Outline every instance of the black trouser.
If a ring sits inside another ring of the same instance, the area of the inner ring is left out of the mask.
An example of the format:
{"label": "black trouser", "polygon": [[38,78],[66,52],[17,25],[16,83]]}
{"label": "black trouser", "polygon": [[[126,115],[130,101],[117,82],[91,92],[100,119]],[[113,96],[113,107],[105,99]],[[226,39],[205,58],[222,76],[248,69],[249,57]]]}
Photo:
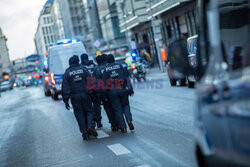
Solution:
{"label": "black trouser", "polygon": [[82,134],[84,135],[88,134],[87,130],[89,126],[90,128],[93,121],[93,109],[90,96],[84,93],[78,93],[80,94],[75,94],[71,95],[71,102],[74,110],[74,114],[79,126],[79,128]]}
{"label": "black trouser", "polygon": [[109,120],[109,124],[110,123],[112,127],[116,127],[117,125],[115,118],[115,113],[113,108],[112,107],[111,101],[107,93],[103,93],[100,95],[100,99],[102,103],[106,113]]}
{"label": "black trouser", "polygon": [[94,119],[95,119],[97,123],[101,123],[102,116],[101,115],[101,102],[100,95],[96,93],[93,93],[91,97],[91,98],[93,105],[94,112],[95,116],[94,114]]}
{"label": "black trouser", "polygon": [[117,123],[119,128],[126,128],[125,119],[124,121],[124,114],[127,122],[128,123],[132,121],[132,115],[130,111],[129,101],[127,92],[126,91],[126,90],[113,89],[109,91],[109,95],[112,105],[113,109],[114,109]]}

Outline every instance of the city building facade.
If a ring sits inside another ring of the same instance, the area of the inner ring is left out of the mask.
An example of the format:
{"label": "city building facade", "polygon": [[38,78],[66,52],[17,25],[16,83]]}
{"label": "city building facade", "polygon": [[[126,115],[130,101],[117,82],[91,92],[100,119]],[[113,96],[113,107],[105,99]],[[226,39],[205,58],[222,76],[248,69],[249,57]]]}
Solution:
{"label": "city building facade", "polygon": [[9,55],[9,50],[7,46],[7,39],[5,35],[3,33],[1,27],[0,28],[0,81],[3,80],[3,74],[10,74],[11,70],[11,67]]}
{"label": "city building facade", "polygon": [[[128,40],[134,40],[137,45],[137,51],[140,52],[140,50],[144,49],[151,54],[153,61],[152,63],[155,64],[159,63],[158,55],[155,40],[159,41],[159,48],[167,47],[170,41],[174,39],[182,37],[187,38],[196,34],[197,33],[196,22],[196,0],[120,0],[116,2],[120,4],[123,9],[119,16],[121,32],[126,32]],[[154,33],[153,29],[153,25],[154,23],[155,31]],[[152,19],[154,22],[152,24]]]}
{"label": "city building facade", "polygon": [[13,67],[12,65],[14,71],[16,75],[19,74],[25,73],[26,71],[27,61],[26,63],[26,58],[21,58],[19,59],[13,60],[12,63]]}
{"label": "city building facade", "polygon": [[124,54],[125,50],[128,50],[128,43],[124,32],[121,32],[121,28],[120,28],[119,24],[122,20],[119,20],[118,14],[120,10],[119,7],[120,7],[116,0],[96,0],[98,9],[100,23],[102,31],[103,37],[103,41],[99,49],[103,52],[106,53],[111,53],[115,55],[116,56],[123,54]]}
{"label": "city building facade", "polygon": [[69,39],[76,39],[82,41],[83,43],[86,47],[87,51],[89,51],[89,44],[90,40],[89,31],[89,27],[87,21],[88,18],[85,12],[86,7],[84,5],[84,1],[82,0],[54,0],[54,1],[51,5],[50,10],[52,17],[54,21],[54,29],[56,36],[56,40]]}
{"label": "city building facade", "polygon": [[42,55],[40,56],[45,56],[51,44],[55,44],[56,42],[54,27],[54,23],[49,9],[50,5],[53,1],[47,1],[42,10],[38,19],[38,25],[37,30],[35,34],[35,42],[37,54]]}
{"label": "city building facade", "polygon": [[53,4],[52,2],[50,6],[50,11],[52,19],[54,23],[53,28],[55,33],[55,37],[56,41],[66,38],[65,35],[65,30],[63,21],[62,16],[62,7],[63,7],[60,2],[60,0],[54,0]]}
{"label": "city building facade", "polygon": [[[81,21],[85,28],[85,32],[88,34],[87,39],[89,39],[89,41],[87,42],[85,42],[85,46],[90,55],[95,55],[96,51],[100,50],[99,49],[99,44],[103,43],[103,36],[100,22],[98,9],[96,0],[83,0],[83,4],[85,13],[85,17],[84,21],[83,19]],[[83,23],[84,22],[84,25]]]}

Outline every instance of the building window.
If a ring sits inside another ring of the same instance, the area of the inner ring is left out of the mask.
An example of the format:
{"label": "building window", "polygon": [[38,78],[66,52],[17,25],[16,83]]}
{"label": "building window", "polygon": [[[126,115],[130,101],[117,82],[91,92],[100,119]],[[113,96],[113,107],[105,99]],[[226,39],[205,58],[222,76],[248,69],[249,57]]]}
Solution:
{"label": "building window", "polygon": [[48,33],[48,27],[45,28],[46,32],[46,36]]}
{"label": "building window", "polygon": [[50,35],[52,32],[51,27],[48,27],[49,33]]}
{"label": "building window", "polygon": [[42,29],[43,35],[45,35],[45,28],[43,26]]}
{"label": "building window", "polygon": [[47,17],[47,22],[50,23],[51,23],[50,17]]}
{"label": "building window", "polygon": [[43,19],[44,24],[47,24],[47,21],[45,16]]}
{"label": "building window", "polygon": [[47,40],[45,36],[44,39],[44,43],[47,44]]}
{"label": "building window", "polygon": [[50,36],[50,39],[51,43],[54,43],[53,38],[53,36]]}
{"label": "building window", "polygon": [[48,44],[50,44],[51,43],[50,38],[48,35],[47,38]]}

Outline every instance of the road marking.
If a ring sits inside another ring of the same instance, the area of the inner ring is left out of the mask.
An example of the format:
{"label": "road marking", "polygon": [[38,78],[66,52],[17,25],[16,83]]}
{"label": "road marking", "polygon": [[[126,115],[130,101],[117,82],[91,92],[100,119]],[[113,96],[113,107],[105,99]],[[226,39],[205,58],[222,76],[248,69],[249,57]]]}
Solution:
{"label": "road marking", "polygon": [[118,156],[120,155],[127,154],[131,153],[131,151],[129,150],[121,144],[119,143],[115,144],[106,146]]}
{"label": "road marking", "polygon": [[98,139],[109,137],[109,135],[102,130],[97,130],[98,134],[98,138],[97,136]]}
{"label": "road marking", "polygon": [[144,165],[136,166],[139,167],[150,167],[150,165],[146,164]]}

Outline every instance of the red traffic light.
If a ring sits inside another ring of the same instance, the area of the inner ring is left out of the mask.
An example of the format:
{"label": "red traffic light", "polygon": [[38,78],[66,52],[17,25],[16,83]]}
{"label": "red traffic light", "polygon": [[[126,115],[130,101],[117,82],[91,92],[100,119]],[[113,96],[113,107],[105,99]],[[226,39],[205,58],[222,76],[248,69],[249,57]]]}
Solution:
{"label": "red traffic light", "polygon": [[34,62],[37,64],[40,62],[38,60]]}

